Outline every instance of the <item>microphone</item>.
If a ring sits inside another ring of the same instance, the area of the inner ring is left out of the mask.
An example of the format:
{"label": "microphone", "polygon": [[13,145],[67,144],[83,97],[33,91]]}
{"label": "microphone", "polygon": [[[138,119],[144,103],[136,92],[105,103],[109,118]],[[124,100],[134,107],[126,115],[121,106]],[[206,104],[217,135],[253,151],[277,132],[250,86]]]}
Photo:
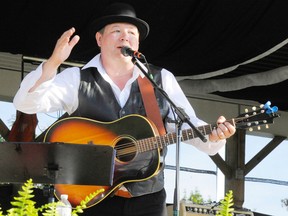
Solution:
{"label": "microphone", "polygon": [[139,59],[143,59],[144,57],[145,56],[141,53],[137,51],[132,50],[132,49],[127,46],[125,46],[121,48],[121,52],[124,56],[128,57],[127,56],[135,57]]}

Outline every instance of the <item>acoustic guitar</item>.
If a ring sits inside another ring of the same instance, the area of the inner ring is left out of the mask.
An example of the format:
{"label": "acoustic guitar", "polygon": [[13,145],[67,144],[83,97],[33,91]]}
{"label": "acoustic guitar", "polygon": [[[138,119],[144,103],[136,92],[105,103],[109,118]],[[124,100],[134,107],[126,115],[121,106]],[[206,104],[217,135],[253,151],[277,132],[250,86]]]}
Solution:
{"label": "acoustic guitar", "polygon": [[[69,117],[60,120],[55,123],[48,129],[44,139],[45,142],[58,142],[94,145],[108,145],[114,148],[116,152],[114,170],[113,184],[111,186],[91,185],[81,185],[55,184],[55,196],[59,199],[61,194],[68,194],[72,206],[75,207],[90,194],[98,190],[104,189],[104,192],[99,194],[87,204],[87,208],[99,203],[118,189],[125,183],[144,181],[156,175],[161,167],[160,154],[160,150],[166,146],[176,143],[177,133],[168,133],[160,137],[152,121],[142,116],[133,114],[134,115],[128,115],[115,121],[109,122],[102,122],[80,117]],[[242,114],[235,118],[227,121],[239,129],[243,129],[250,128],[264,124],[269,124],[273,123],[273,118],[280,116],[275,113],[279,109],[276,107],[270,107],[270,102],[268,102],[259,109]],[[197,135],[193,129],[186,129],[182,131],[181,141],[185,141],[197,138]],[[208,136],[217,125],[209,124],[198,127],[201,133]],[[79,155],[79,157],[85,157],[85,155]]]}

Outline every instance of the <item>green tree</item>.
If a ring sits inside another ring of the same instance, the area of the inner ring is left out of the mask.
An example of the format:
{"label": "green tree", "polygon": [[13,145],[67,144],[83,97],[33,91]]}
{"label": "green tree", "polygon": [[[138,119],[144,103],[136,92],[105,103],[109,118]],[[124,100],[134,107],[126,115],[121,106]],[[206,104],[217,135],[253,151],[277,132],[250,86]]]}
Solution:
{"label": "green tree", "polygon": [[204,203],[204,199],[202,195],[201,194],[198,189],[194,189],[196,190],[191,192],[189,200],[193,202],[195,204],[202,204]]}
{"label": "green tree", "polygon": [[184,197],[181,199],[184,201],[190,201],[194,203],[195,204],[199,204],[210,203],[213,201],[210,198],[206,200],[204,199],[202,195],[198,189],[195,189],[195,190],[191,192],[189,196],[187,198],[187,193],[185,189],[184,193]]}

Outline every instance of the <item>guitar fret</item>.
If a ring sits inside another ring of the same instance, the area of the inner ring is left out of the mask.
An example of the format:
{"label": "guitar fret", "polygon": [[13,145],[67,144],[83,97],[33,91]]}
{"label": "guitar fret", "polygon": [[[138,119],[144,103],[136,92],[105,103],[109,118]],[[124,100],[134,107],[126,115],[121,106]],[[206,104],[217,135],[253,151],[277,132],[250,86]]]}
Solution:
{"label": "guitar fret", "polygon": [[156,142],[152,143],[155,145],[153,145],[153,149],[156,149],[157,145],[157,143],[161,143],[161,137],[160,136],[156,136]]}
{"label": "guitar fret", "polygon": [[163,140],[163,136],[159,136],[158,139],[158,141],[155,145],[156,148],[163,148],[164,144]]}
{"label": "guitar fret", "polygon": [[185,136],[186,134],[185,141],[190,139],[189,134],[187,130],[185,130]]}
{"label": "guitar fret", "polygon": [[165,143],[164,136],[160,136],[159,139],[159,143],[158,147],[163,148],[163,147]]}
{"label": "guitar fret", "polygon": [[176,133],[172,133],[174,134],[171,134],[172,140],[173,138],[173,143],[176,143]]}
{"label": "guitar fret", "polygon": [[148,151],[149,149],[149,145],[150,147],[151,140],[153,137],[146,139],[145,145],[146,143],[145,147],[145,151]]}
{"label": "guitar fret", "polygon": [[168,141],[167,136],[165,135],[163,136],[162,137],[163,141],[162,146],[162,148],[168,145],[169,144]]}
{"label": "guitar fret", "polygon": [[166,135],[162,135],[164,136],[161,136],[162,140],[161,144],[161,148],[165,148],[163,147],[167,146],[166,139],[165,141]]}
{"label": "guitar fret", "polygon": [[138,152],[142,152],[143,151],[142,147],[143,149],[142,140],[137,140],[136,142],[137,150]]}
{"label": "guitar fret", "polygon": [[154,137],[150,140],[153,142],[150,142],[150,149],[154,149],[155,144],[157,141],[157,139],[158,138]]}
{"label": "guitar fret", "polygon": [[146,150],[146,142],[148,141],[144,140],[141,140],[141,152],[145,152]]}
{"label": "guitar fret", "polygon": [[[199,129],[199,130],[203,135],[204,131],[204,128],[205,127],[201,126],[197,128]],[[198,137],[198,136],[197,135],[197,137]]]}
{"label": "guitar fret", "polygon": [[150,138],[146,140],[145,141],[145,151],[146,151],[150,150],[148,148],[150,141],[151,138]]}
{"label": "guitar fret", "polygon": [[182,131],[181,136],[181,141],[185,141],[187,139],[187,135],[186,131]]}
{"label": "guitar fret", "polygon": [[173,143],[176,143],[177,142],[177,138],[176,133],[173,133],[172,138],[173,136]]}
{"label": "guitar fret", "polygon": [[164,140],[163,145],[164,143],[163,147],[166,146],[170,145],[169,144],[169,140],[167,135],[166,133],[163,137],[163,142]]}
{"label": "guitar fret", "polygon": [[151,138],[147,139],[145,139],[144,142],[144,151],[148,151],[147,146],[149,145],[150,141]]}
{"label": "guitar fret", "polygon": [[190,139],[196,138],[195,137],[194,130],[190,129],[189,132],[190,130]]}
{"label": "guitar fret", "polygon": [[209,133],[207,134],[211,134],[213,129],[212,126],[213,125],[207,125],[208,129],[209,129]]}
{"label": "guitar fret", "polygon": [[202,134],[206,135],[207,134],[206,131],[206,127],[204,126],[202,126],[203,130]]}
{"label": "guitar fret", "polygon": [[187,134],[186,132],[187,136],[187,140],[194,138],[194,131],[192,129],[188,129],[186,130]]}
{"label": "guitar fret", "polygon": [[170,144],[169,139],[169,135],[167,134],[164,135],[164,140],[165,146],[168,146]]}
{"label": "guitar fret", "polygon": [[169,141],[169,143],[175,143],[173,138],[173,134],[169,133],[170,134],[167,134]]}

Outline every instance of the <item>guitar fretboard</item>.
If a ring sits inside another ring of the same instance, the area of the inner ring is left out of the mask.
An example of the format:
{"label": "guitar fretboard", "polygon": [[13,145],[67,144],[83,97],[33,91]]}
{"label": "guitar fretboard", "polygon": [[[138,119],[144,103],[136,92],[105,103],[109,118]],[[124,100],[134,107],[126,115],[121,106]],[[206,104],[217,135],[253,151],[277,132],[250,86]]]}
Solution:
{"label": "guitar fretboard", "polygon": [[[159,148],[163,148],[171,144],[175,144],[177,140],[177,134],[175,133],[168,133],[162,136],[157,136],[136,141],[137,151],[140,152],[144,152],[152,150]],[[198,137],[197,132],[196,134],[195,130],[190,128],[191,129],[182,130],[181,141],[185,141],[193,139]],[[196,128],[204,135],[209,135],[212,131],[216,126],[217,125],[213,125],[209,124],[210,125],[204,125]]]}

